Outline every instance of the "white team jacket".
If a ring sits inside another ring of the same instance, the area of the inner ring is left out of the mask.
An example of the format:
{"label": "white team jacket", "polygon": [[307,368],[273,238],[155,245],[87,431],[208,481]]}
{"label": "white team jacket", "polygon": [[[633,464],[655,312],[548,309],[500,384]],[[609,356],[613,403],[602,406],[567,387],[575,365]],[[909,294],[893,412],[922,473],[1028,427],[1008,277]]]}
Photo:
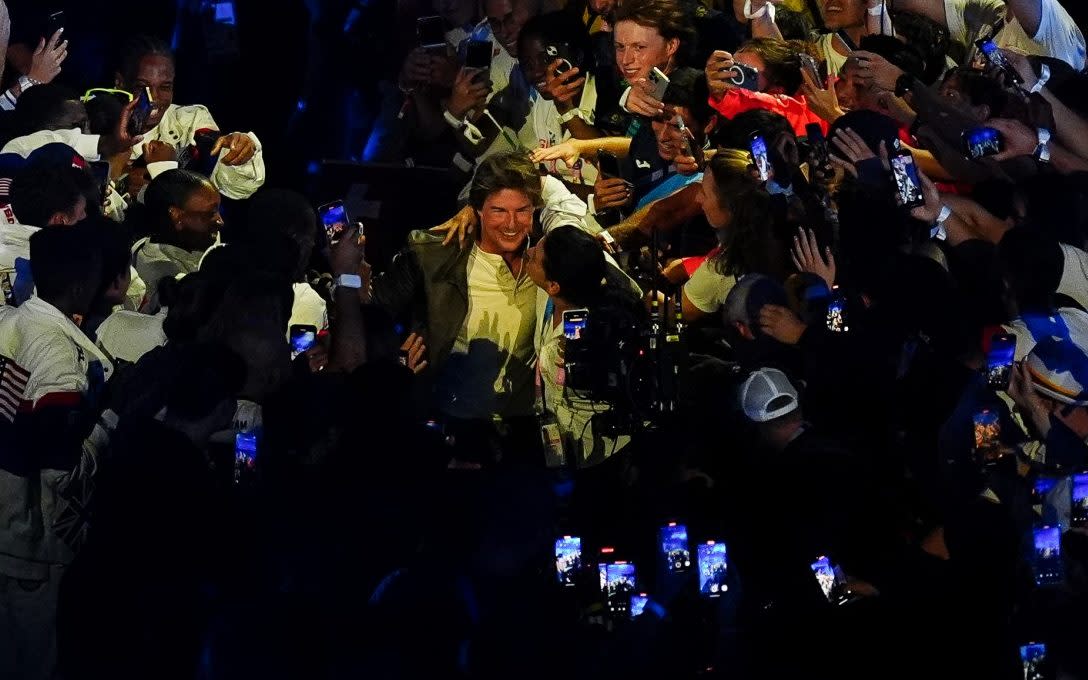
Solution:
{"label": "white team jacket", "polygon": [[[89,371],[98,363],[106,380],[113,373],[113,366],[103,353],[60,310],[34,296],[19,307],[0,307],[0,355],[17,364],[23,374],[18,380],[22,394],[15,420],[27,413],[50,404],[77,400],[85,395],[90,385]],[[27,579],[41,578],[51,565],[68,563],[73,555],[71,544],[62,538],[63,523],[73,512],[64,494],[72,493],[73,483],[88,478],[96,466],[96,450],[85,442],[80,461],[71,469],[59,470],[43,465],[27,474],[8,465],[0,467],[0,541],[0,574]],[[17,459],[17,453],[7,452],[0,460],[7,462]],[[0,413],[5,426],[13,421]],[[0,446],[11,446],[10,440],[5,440]],[[12,390],[6,390],[4,398],[8,398]]]}
{"label": "white team jacket", "polygon": [[[170,144],[180,151],[195,144],[195,133],[202,129],[221,130],[207,108],[201,105],[181,106],[171,104],[155,128],[143,135],[143,141],[132,150],[132,158],[138,158],[142,153],[142,145],[150,141],[162,141]],[[217,162],[210,176],[211,183],[225,196],[234,199],[246,199],[258,190],[265,182],[265,168],[261,143],[253,132],[246,132],[256,145],[255,154],[249,162],[238,166],[228,166]],[[148,172],[152,178],[165,171],[179,167],[177,161],[162,161],[148,164]]]}

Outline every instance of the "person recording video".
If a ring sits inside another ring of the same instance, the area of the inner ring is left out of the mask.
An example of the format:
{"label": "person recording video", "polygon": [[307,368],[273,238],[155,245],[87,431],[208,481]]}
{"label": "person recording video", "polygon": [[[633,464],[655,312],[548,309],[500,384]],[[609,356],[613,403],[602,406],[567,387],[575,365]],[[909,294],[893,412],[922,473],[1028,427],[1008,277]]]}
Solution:
{"label": "person recording video", "polygon": [[[527,269],[529,277],[539,288],[535,342],[541,390],[539,407],[555,418],[563,437],[566,456],[573,456],[579,466],[595,465],[621,450],[631,439],[626,436],[611,438],[594,432],[593,421],[596,415],[611,410],[611,405],[565,383],[570,371],[594,370],[594,366],[571,368],[571,340],[589,345],[588,361],[596,363],[607,361],[608,344],[601,332],[607,328],[619,329],[634,325],[642,319],[638,287],[606,257],[599,244],[592,236],[573,226],[558,226],[527,252]],[[585,327],[573,326],[568,334],[563,315],[572,310],[585,310],[588,320]]]}

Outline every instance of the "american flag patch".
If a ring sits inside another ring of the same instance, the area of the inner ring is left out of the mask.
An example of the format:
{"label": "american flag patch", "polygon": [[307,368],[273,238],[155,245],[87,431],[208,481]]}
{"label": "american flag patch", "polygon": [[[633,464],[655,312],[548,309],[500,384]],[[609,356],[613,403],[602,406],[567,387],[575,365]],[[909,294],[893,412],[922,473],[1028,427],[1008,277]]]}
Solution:
{"label": "american flag patch", "polygon": [[26,386],[29,378],[29,373],[9,358],[0,356],[0,414],[10,422],[14,423],[17,412],[24,399]]}

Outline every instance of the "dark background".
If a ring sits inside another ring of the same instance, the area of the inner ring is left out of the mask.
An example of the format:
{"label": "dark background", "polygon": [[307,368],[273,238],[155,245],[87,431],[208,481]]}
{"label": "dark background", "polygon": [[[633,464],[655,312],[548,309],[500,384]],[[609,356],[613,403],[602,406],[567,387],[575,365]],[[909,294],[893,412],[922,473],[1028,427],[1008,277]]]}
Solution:
{"label": "dark background", "polygon": [[[175,47],[177,61],[176,104],[206,104],[222,130],[254,131],[263,143],[269,186],[288,186],[311,193],[321,159],[365,160],[364,153],[378,103],[380,79],[392,79],[400,62],[395,0],[234,0],[235,28],[212,27],[206,17],[215,2],[193,0],[7,0],[12,20],[12,45],[35,46],[50,12],[64,10],[65,37],[69,42],[69,56],[58,80],[81,92],[91,87],[112,87],[118,58],[127,37],[141,33],[158,36]],[[13,81],[15,60],[9,59],[4,81]]]}

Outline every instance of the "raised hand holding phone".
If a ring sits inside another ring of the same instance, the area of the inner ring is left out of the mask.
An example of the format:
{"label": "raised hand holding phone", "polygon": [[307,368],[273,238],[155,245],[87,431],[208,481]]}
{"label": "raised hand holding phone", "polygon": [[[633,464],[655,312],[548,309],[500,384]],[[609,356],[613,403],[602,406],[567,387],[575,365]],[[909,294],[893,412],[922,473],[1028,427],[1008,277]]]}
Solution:
{"label": "raised hand holding phone", "polygon": [[[697,144],[693,134],[684,122],[681,114],[675,114],[674,118],[677,138],[676,143],[679,149],[672,162],[680,175],[692,175],[701,171],[704,163],[703,149]],[[673,132],[671,128],[666,132],[670,137]],[[669,107],[670,112],[673,107]]]}
{"label": "raised hand holding phone", "polygon": [[[330,266],[334,277],[346,274],[358,274],[365,261],[365,236],[361,234],[360,225],[356,224],[348,227],[336,244],[330,248]],[[363,289],[367,288],[365,280]]]}
{"label": "raised hand holding phone", "polygon": [[910,213],[912,217],[927,224],[931,224],[935,223],[940,214],[942,206],[939,191],[934,183],[919,169],[918,176],[921,184],[924,201],[923,205],[911,209]]}
{"label": "raised hand holding phone", "polygon": [[32,56],[30,68],[26,75],[31,79],[43,84],[49,83],[62,71],[61,66],[68,55],[67,48],[68,44],[67,40],[62,41],[63,27],[59,27],[52,33],[50,37],[41,39],[38,46]]}
{"label": "raised hand holding phone", "polygon": [[845,114],[839,103],[835,87],[836,77],[830,76],[823,82],[814,78],[808,69],[802,69],[802,81],[801,89],[811,110],[828,123],[832,123]]}
{"label": "raised hand holding phone", "polygon": [[1038,136],[1037,132],[1018,120],[997,118],[987,121],[986,125],[999,133],[1005,148],[1000,152],[991,157],[998,162],[1021,156],[1032,156],[1038,144]]}
{"label": "raised hand holding phone", "polygon": [[1034,388],[1034,384],[1029,371],[1023,361],[1014,364],[1010,374],[1009,386],[1007,392],[1021,413],[1029,418],[1037,434],[1044,439],[1049,432],[1050,426],[1050,412],[1045,403]]}
{"label": "raised hand holding phone", "polygon": [[577,66],[561,71],[561,67],[565,64],[570,65],[565,59],[557,59],[548,66],[546,80],[543,87],[544,91],[551,96],[558,112],[565,113],[575,107],[575,99],[580,97],[586,80]]}
{"label": "raised hand holding phone", "polygon": [[631,199],[631,186],[627,181],[617,177],[605,177],[601,174],[594,185],[594,207],[599,211],[625,206]]}
{"label": "raised hand holding phone", "polygon": [[121,152],[128,150],[143,140],[142,135],[136,134],[130,130],[132,114],[140,103],[140,98],[136,97],[123,108],[116,127],[110,135],[101,135],[99,139],[99,152],[102,157],[112,157]]}
{"label": "raised hand holding phone", "polygon": [[462,121],[470,111],[482,111],[486,103],[491,86],[490,80],[478,70],[465,67],[458,73],[449,99],[447,103],[447,109],[453,117]]}
{"label": "raised hand holding phone", "polygon": [[400,73],[399,83],[402,88],[410,90],[416,86],[428,83],[431,76],[431,56],[423,47],[416,47],[406,58]]}
{"label": "raised hand holding phone", "polygon": [[632,113],[652,118],[662,115],[664,111],[664,106],[661,100],[668,85],[669,80],[663,73],[655,69],[651,73],[650,78],[640,78],[631,83],[630,92],[626,101],[626,109]]}
{"label": "raised hand holding phone", "polygon": [[999,51],[1006,63],[1008,68],[1012,69],[1018,75],[1022,82],[1021,87],[1030,92],[1035,86],[1039,79],[1031,63],[1028,59],[1026,54],[1009,48],[1000,48]]}
{"label": "raised hand holding phone", "polygon": [[719,98],[735,86],[732,77],[731,70],[734,65],[733,55],[728,52],[721,50],[715,50],[708,59],[704,69],[710,95],[714,98]]}

